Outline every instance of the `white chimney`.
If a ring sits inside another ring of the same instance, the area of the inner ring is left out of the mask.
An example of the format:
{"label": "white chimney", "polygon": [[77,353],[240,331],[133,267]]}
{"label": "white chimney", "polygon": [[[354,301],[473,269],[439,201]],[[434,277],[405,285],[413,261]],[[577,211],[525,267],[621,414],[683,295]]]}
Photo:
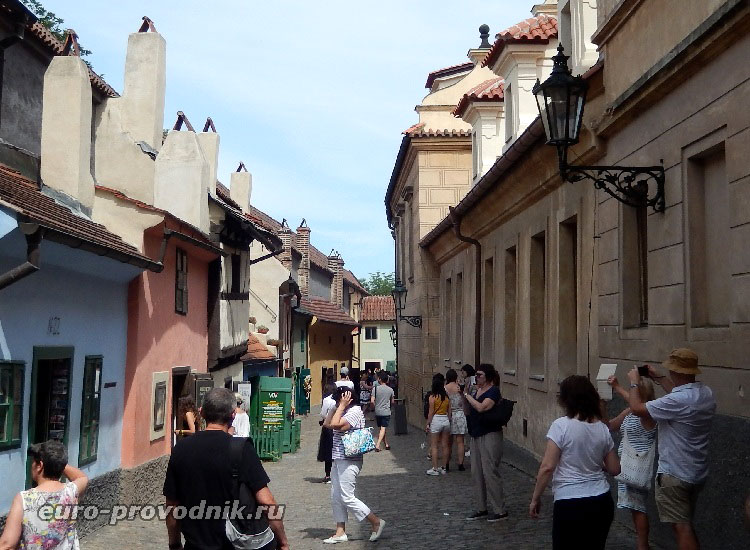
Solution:
{"label": "white chimney", "polygon": [[154,206],[165,210],[184,221],[196,227],[205,233],[209,232],[208,194],[210,167],[204,156],[202,149],[194,131],[179,131],[173,130],[169,133],[155,162],[154,191]]}
{"label": "white chimney", "polygon": [[215,132],[204,131],[195,135],[203,151],[205,158],[209,165],[209,190],[212,196],[216,196],[216,189],[219,149],[220,141],[219,134]]}
{"label": "white chimney", "polygon": [[246,170],[243,163],[240,163],[238,170],[230,175],[230,192],[232,200],[239,204],[244,212],[248,211],[251,199],[252,187],[252,174]]}
{"label": "white chimney", "polygon": [[91,135],[92,95],[88,69],[84,62],[77,56],[58,56],[53,58],[44,75],[41,150],[41,178],[44,185],[68,195],[79,202],[89,214],[94,200],[94,182],[90,171],[91,155]]}
{"label": "white chimney", "polygon": [[155,32],[137,32],[129,35],[125,67],[123,98],[124,102],[122,120],[123,126],[135,142],[143,141],[157,151],[161,149],[164,118],[165,92],[166,86],[166,43],[163,37]]}
{"label": "white chimney", "polygon": [[108,98],[97,108],[95,124],[95,156],[94,169],[97,182],[120,191],[129,197],[140,200],[148,204],[154,204],[154,165],[153,154],[161,149],[164,123],[164,112],[166,69],[166,43],[163,37],[156,32],[151,21],[145,18],[140,31],[129,36],[126,60],[123,97]]}

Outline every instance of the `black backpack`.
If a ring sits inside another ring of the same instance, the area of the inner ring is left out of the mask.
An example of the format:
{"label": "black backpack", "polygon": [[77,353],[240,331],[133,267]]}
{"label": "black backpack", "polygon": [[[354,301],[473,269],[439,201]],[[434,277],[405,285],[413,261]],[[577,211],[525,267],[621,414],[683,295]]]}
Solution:
{"label": "black backpack", "polygon": [[424,417],[426,420],[429,416],[429,409],[430,407],[429,403],[429,399],[432,394],[431,392],[428,392],[424,394],[423,401],[423,411]]}
{"label": "black backpack", "polygon": [[242,462],[244,448],[246,444],[253,444],[250,438],[233,437],[230,443],[230,464],[232,479],[232,499],[239,502],[239,508],[244,507],[242,517],[226,519],[238,532],[244,535],[258,535],[265,532],[269,527],[268,519],[265,513],[258,514],[257,505],[254,493],[250,490],[244,481],[240,480],[240,469]]}
{"label": "black backpack", "polygon": [[480,414],[480,417],[482,422],[485,426],[498,427],[502,428],[508,424],[512,416],[515,403],[514,401],[503,398],[501,398],[490,410]]}

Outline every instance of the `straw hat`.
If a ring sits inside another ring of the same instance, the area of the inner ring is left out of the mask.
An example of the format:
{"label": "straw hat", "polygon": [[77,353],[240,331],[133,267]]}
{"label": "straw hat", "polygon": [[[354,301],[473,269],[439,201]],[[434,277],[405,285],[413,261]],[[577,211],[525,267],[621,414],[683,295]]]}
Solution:
{"label": "straw hat", "polygon": [[701,371],[698,367],[698,356],[694,351],[688,348],[679,348],[671,351],[668,359],[663,363],[663,367],[671,371],[683,374],[693,375],[700,374]]}

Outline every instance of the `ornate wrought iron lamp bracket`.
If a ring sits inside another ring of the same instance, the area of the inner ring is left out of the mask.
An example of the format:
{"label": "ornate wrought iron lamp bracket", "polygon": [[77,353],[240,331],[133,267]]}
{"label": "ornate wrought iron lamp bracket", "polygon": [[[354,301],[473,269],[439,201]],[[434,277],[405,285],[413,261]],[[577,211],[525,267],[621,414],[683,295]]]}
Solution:
{"label": "ornate wrought iron lamp bracket", "polygon": [[663,165],[639,167],[568,165],[566,147],[558,146],[558,153],[561,175],[564,180],[573,183],[586,179],[592,181],[596,189],[601,189],[620,202],[633,207],[650,207],[656,212],[665,212],[665,173]]}
{"label": "ornate wrought iron lamp bracket", "polygon": [[399,319],[405,321],[413,327],[422,329],[422,316],[409,316],[399,315]]}

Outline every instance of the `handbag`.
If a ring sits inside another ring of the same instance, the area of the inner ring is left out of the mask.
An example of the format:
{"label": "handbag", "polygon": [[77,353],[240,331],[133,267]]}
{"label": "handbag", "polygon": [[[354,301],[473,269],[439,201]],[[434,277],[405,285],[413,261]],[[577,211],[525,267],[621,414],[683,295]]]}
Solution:
{"label": "handbag", "polygon": [[627,432],[624,432],[622,454],[620,458],[621,469],[621,473],[615,477],[616,480],[640,490],[649,490],[652,483],[656,445],[654,441],[647,452],[637,452],[628,439]]}
{"label": "handbag", "polygon": [[371,451],[375,449],[375,442],[370,428],[363,428],[346,431],[342,436],[342,441],[344,448],[344,453],[346,457],[353,457],[361,455]]}
{"label": "handbag", "polygon": [[515,402],[509,399],[501,398],[490,410],[480,414],[480,418],[483,424],[486,426],[494,428],[501,428],[507,425],[512,416]]}

